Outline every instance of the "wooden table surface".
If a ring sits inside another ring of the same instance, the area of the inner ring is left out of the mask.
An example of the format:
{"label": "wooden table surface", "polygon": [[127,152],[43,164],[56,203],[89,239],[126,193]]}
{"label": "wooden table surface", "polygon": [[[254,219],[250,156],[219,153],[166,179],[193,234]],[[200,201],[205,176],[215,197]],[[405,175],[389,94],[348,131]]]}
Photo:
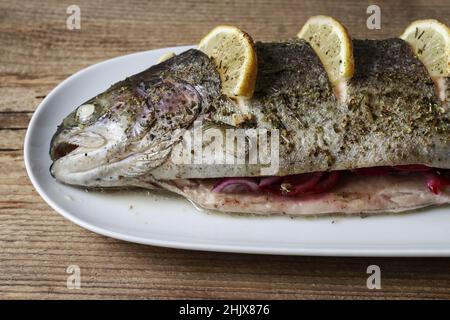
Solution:
{"label": "wooden table surface", "polygon": [[[397,1],[375,1],[381,8],[381,30],[366,29],[366,9],[371,1],[243,1],[218,0],[194,1],[90,1],[86,0],[42,1],[22,1],[0,0],[0,276],[0,298],[64,298],[243,298],[266,299],[343,298],[450,298],[450,259],[348,258],[292,257],[196,252],[137,245],[101,236],[85,230],[66,220],[47,205],[34,190],[26,174],[23,159],[23,138],[32,113],[48,92],[69,75],[85,67],[106,59],[138,51],[170,46],[196,43],[209,29],[220,23],[240,26],[258,40],[275,40],[293,37],[309,16],[319,14],[332,15],[344,23],[354,38],[396,37],[412,19],[436,17],[449,25],[450,5],[449,0]],[[366,286],[366,267],[372,264],[380,265],[382,272],[382,290],[369,290]],[[81,8],[81,30],[66,29],[67,7],[75,3]],[[81,289],[69,290],[66,285],[68,265],[79,265],[81,269]]]}

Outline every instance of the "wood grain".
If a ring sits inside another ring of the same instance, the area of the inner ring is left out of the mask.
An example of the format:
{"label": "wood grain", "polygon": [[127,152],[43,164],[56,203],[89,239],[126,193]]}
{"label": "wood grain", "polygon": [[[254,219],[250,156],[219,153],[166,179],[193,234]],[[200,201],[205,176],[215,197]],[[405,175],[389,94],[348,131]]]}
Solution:
{"label": "wood grain", "polygon": [[[342,20],[354,38],[382,38],[397,36],[412,19],[435,17],[449,24],[450,4],[444,0],[412,1],[376,1],[382,11],[382,29],[370,31],[366,27],[366,1],[232,1],[228,0],[188,1],[75,1],[81,8],[81,30],[66,30],[66,9],[74,1],[14,1],[0,0],[0,259],[0,298],[8,299],[87,298],[143,299],[166,298],[248,298],[257,299],[378,298],[450,298],[450,259],[333,258],[265,256],[184,251],[131,244],[97,235],[70,223],[47,206],[32,187],[24,169],[22,148],[25,130],[32,113],[48,92],[62,80],[78,70],[105,59],[133,52],[161,47],[196,43],[209,29],[220,23],[238,25],[259,40],[273,40],[291,38],[310,15],[328,14]],[[382,290],[366,289],[366,267],[375,263],[382,268]],[[72,264],[81,266],[82,286],[81,290],[68,290],[66,267]]]}

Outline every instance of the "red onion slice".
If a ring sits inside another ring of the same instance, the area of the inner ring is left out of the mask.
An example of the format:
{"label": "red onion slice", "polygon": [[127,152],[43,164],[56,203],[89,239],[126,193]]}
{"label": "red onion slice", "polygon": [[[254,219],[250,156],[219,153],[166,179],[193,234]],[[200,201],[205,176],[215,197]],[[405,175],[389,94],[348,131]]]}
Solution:
{"label": "red onion slice", "polygon": [[273,176],[271,177],[267,177],[261,178],[261,179],[259,183],[259,187],[262,188],[270,186],[276,183],[281,181],[283,178],[284,177],[277,176]]}
{"label": "red onion slice", "polygon": [[284,179],[282,184],[288,184],[292,187],[290,191],[282,191],[282,194],[288,196],[294,196],[303,193],[307,192],[314,187],[318,183],[321,178],[323,174],[322,172],[314,172],[316,173],[311,173],[289,176]]}
{"label": "red onion slice", "polygon": [[435,194],[440,194],[441,192],[445,187],[450,185],[450,179],[436,173],[429,173],[425,175],[427,179],[426,183],[429,190]]}
{"label": "red onion slice", "polygon": [[313,172],[315,173],[306,174],[307,176],[306,178],[304,173],[300,180],[300,184],[297,180],[297,182],[294,186],[294,190],[287,195],[291,196],[296,195],[302,193],[307,192],[316,185],[319,181],[323,174],[323,172]]}
{"label": "red onion slice", "polygon": [[353,172],[359,175],[368,176],[379,176],[389,174],[391,171],[391,167],[385,166],[381,166],[377,167],[373,167],[361,168],[350,170]]}
{"label": "red onion slice", "polygon": [[230,178],[228,179],[222,179],[213,187],[212,192],[221,193],[229,193],[250,192],[254,192],[259,191],[259,187],[257,183],[253,179],[249,178]]}
{"label": "red onion slice", "polygon": [[394,169],[399,171],[416,172],[424,172],[432,170],[433,169],[429,167],[424,165],[399,165],[393,167]]}
{"label": "red onion slice", "polygon": [[[336,186],[342,173],[347,171],[332,171],[330,172],[321,172],[307,173],[282,177],[278,176],[265,177],[260,178],[258,183],[258,178],[226,178],[219,180],[213,188],[211,192],[226,193],[237,193],[246,192],[255,193],[263,191],[277,195],[288,196],[290,197],[305,194],[315,194],[328,192]],[[429,190],[435,194],[439,194],[445,187],[450,186],[450,177],[440,174],[433,168],[422,165],[402,165],[390,167],[386,166],[363,168],[355,169],[351,171],[359,175],[368,176],[380,176],[390,174],[397,172],[412,173],[422,173],[426,178],[426,184]],[[439,172],[448,172],[444,170]]]}
{"label": "red onion slice", "polygon": [[326,192],[330,190],[338,183],[340,175],[340,171],[331,171],[323,178],[322,178],[320,182],[317,183],[315,187],[310,190],[311,193],[322,193]]}

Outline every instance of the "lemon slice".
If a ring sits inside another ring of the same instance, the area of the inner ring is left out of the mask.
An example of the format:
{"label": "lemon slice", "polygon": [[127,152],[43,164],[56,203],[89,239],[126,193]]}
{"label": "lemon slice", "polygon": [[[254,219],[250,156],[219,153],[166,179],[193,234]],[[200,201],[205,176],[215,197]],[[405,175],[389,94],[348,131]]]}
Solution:
{"label": "lemon slice", "polygon": [[168,52],[164,54],[159,58],[159,59],[157,63],[161,63],[167,60],[168,60],[173,57],[177,55],[173,52]]}
{"label": "lemon slice", "polygon": [[224,94],[230,97],[243,97],[248,98],[252,96],[254,91],[257,72],[257,58],[252,38],[245,32],[233,26],[218,26],[208,33],[199,43],[198,48],[214,60],[222,81],[222,90]]}
{"label": "lemon slice", "polygon": [[400,38],[408,42],[419,59],[420,59],[427,69],[429,73],[433,78],[450,76],[450,29],[445,24],[433,19],[428,19],[426,20],[418,20],[411,23],[406,29]]}
{"label": "lemon slice", "polygon": [[319,15],[309,18],[298,34],[298,37],[307,41],[315,51],[320,59],[328,75],[329,79],[335,90],[342,86],[342,84],[352,77],[354,73],[354,64],[352,42],[350,37],[344,26],[334,19],[328,16]]}

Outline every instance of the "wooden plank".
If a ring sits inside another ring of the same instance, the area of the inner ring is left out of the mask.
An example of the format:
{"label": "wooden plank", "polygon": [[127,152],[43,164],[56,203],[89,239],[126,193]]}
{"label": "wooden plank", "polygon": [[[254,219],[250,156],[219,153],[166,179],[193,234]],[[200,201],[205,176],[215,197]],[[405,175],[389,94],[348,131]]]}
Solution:
{"label": "wooden plank", "polygon": [[0,97],[2,97],[0,100],[0,112],[33,112],[38,105],[52,88],[52,86],[48,86],[40,84],[37,84],[30,86],[23,84],[25,83],[15,84],[11,79],[7,80],[10,87],[0,87]]}
{"label": "wooden plank", "polygon": [[[82,0],[75,2],[81,7],[82,29],[74,32],[66,29],[66,7],[72,3],[53,0],[18,2],[0,0],[0,272],[0,297],[8,299],[79,298],[241,298],[264,299],[351,298],[450,298],[450,259],[336,258],[267,256],[183,251],[132,244],[100,236],[76,226],[52,210],[39,196],[30,183],[25,171],[22,152],[24,133],[32,112],[53,87],[76,71],[103,60],[128,53],[161,47],[195,43],[211,28],[219,23],[235,24],[246,30],[257,40],[277,40],[293,37],[309,16],[317,14],[330,14],[341,20],[355,38],[382,38],[397,36],[412,19],[435,17],[449,24],[450,8],[448,1],[439,0],[399,2],[377,1],[382,11],[382,30],[368,30],[365,23],[367,3],[355,0],[345,2],[323,1],[245,1],[194,0],[175,3],[170,1],[111,1],[107,3]],[[382,269],[382,290],[366,289],[366,266],[377,263]],[[82,275],[82,287],[79,291],[66,289],[66,267],[72,264],[80,265]]]}
{"label": "wooden plank", "polygon": [[[86,0],[78,1],[82,14],[82,29],[78,31],[67,30],[65,26],[66,12],[66,5],[57,1],[45,1],[38,7],[31,5],[23,6],[19,3],[12,3],[2,0],[0,4],[0,10],[3,14],[0,23],[0,56],[3,62],[0,66],[0,94],[6,98],[0,101],[0,111],[33,111],[40,99],[53,87],[69,75],[87,66],[105,59],[128,53],[161,47],[197,43],[204,34],[218,23],[236,24],[246,30],[257,40],[276,40],[294,37],[308,17],[317,13],[333,15],[345,24],[354,38],[377,38],[394,37],[400,34],[409,22],[415,19],[432,16],[448,23],[449,10],[444,1],[434,0],[429,2],[413,1],[406,5],[402,2],[394,3],[387,1],[377,2],[382,11],[382,26],[380,30],[367,30],[366,25],[366,3],[357,0],[349,1],[337,9],[334,1],[260,1],[238,2],[209,1],[197,6],[195,1],[187,1],[175,4],[166,1],[111,3],[106,11],[103,5]],[[38,24],[29,22],[37,20],[46,22]]]}
{"label": "wooden plank", "polygon": [[31,113],[29,112],[0,112],[0,129],[26,129],[31,118]]}
{"label": "wooden plank", "polygon": [[0,144],[0,151],[10,151],[21,150],[23,147],[23,143],[25,135],[26,130],[10,130],[6,129],[0,131],[0,137],[1,135]]}
{"label": "wooden plank", "polygon": [[[100,236],[80,228],[66,220],[48,208],[28,183],[20,152],[0,152],[0,193],[6,195],[0,202],[1,217],[0,234],[1,251],[0,256],[0,295],[5,298],[179,298],[230,298],[237,299],[250,297],[255,299],[336,298],[446,298],[450,297],[450,276],[448,272],[449,259],[410,259],[289,257],[193,252],[136,245]],[[380,265],[383,271],[383,291],[369,291],[365,285],[366,277],[365,268],[371,264]],[[75,292],[65,287],[67,276],[65,269],[72,264],[80,265],[82,272],[82,289]]]}

